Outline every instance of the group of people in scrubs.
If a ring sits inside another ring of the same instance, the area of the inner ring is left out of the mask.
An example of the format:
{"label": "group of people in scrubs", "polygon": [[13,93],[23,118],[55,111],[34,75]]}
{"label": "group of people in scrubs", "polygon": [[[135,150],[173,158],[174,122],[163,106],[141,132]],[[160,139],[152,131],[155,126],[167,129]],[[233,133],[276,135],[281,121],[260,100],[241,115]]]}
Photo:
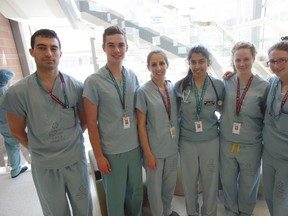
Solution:
{"label": "group of people in scrubs", "polygon": [[[37,68],[36,72],[13,85],[1,98],[0,106],[6,111],[11,133],[20,143],[29,149],[32,159],[32,175],[44,215],[93,215],[89,178],[82,134],[87,126],[90,140],[102,178],[106,196],[106,203],[109,216],[142,216],[143,189],[142,174],[142,164],[146,171],[148,197],[152,216],[179,216],[177,212],[173,210],[172,201],[177,178],[178,152],[180,157],[181,174],[185,197],[185,202],[187,215],[217,215],[219,172],[223,190],[226,215],[237,216],[252,215],[256,204],[260,173],[261,159],[263,151],[263,173],[265,196],[271,216],[279,216],[288,211],[288,173],[287,169],[288,141],[287,125],[288,115],[288,40],[277,43],[270,48],[268,64],[276,76],[267,81],[252,73],[252,68],[256,55],[256,49],[252,43],[240,41],[232,49],[232,63],[235,75],[221,81],[208,74],[208,69],[211,64],[211,57],[207,48],[201,45],[196,45],[189,50],[187,58],[189,67],[187,76],[173,84],[164,77],[169,66],[167,55],[162,50],[152,50],[147,57],[147,66],[152,78],[141,86],[134,72],[122,65],[128,48],[125,30],[117,26],[110,26],[104,30],[102,48],[107,57],[107,63],[96,72],[88,77],[84,84],[59,71],[58,66],[62,53],[60,40],[54,30],[44,29],[39,30],[32,35],[30,53],[34,57]],[[202,184],[203,202],[201,209],[198,202],[198,184]],[[217,116],[216,112],[220,113],[221,117]]]}
{"label": "group of people in scrubs", "polygon": [[[266,81],[253,74],[251,70],[256,54],[256,50],[253,44],[246,42],[239,42],[235,44],[232,50],[232,62],[237,76],[224,80],[226,95],[220,123],[220,178],[222,183],[224,196],[224,204],[227,215],[252,215],[256,202],[259,183],[261,162],[262,158],[264,193],[267,205],[271,216],[286,215],[288,208],[288,179],[287,164],[287,145],[288,141],[287,126],[287,119],[285,119],[288,113],[286,101],[288,97],[288,37],[283,37],[280,42],[273,45],[268,51],[268,55],[269,59],[267,63],[274,75]],[[232,134],[228,132],[232,127]]]}
{"label": "group of people in scrubs", "polygon": [[[175,164],[166,169],[165,165],[170,163],[171,156],[163,157],[168,148],[173,151],[171,128],[174,127],[173,114],[179,119],[179,139],[178,143],[180,156],[181,173],[184,192],[187,215],[217,215],[219,172],[224,196],[225,216],[247,216],[252,215],[256,204],[260,175],[261,159],[263,155],[263,175],[265,196],[271,216],[285,215],[288,209],[287,167],[285,154],[288,150],[286,146],[288,139],[286,114],[288,114],[286,102],[288,95],[288,41],[286,37],[286,41],[279,42],[270,48],[268,64],[276,76],[271,78],[268,82],[252,71],[257,52],[255,47],[251,42],[243,41],[235,43],[231,51],[232,55],[232,64],[235,75],[222,81],[210,76],[207,69],[212,64],[208,49],[201,45],[193,46],[188,53],[187,59],[189,66],[188,75],[175,83],[174,92],[163,94],[169,91],[170,82],[164,78],[156,79],[160,76],[164,76],[169,65],[166,55],[159,51],[151,51],[148,55],[147,66],[151,73],[151,79],[137,90],[136,108],[138,119],[138,131],[144,154],[144,159],[147,177],[148,196],[152,210],[152,215],[167,215],[166,212],[171,211],[171,197],[174,191],[169,189],[168,182],[174,187],[176,177]],[[198,187],[200,183],[203,191],[203,203],[200,211],[198,200]],[[173,112],[173,102],[176,98],[178,110]],[[216,112],[220,112],[221,118],[217,118]],[[162,177],[158,175],[158,171],[162,173]],[[155,187],[155,180],[157,175],[157,183]],[[166,178],[169,171],[170,177]],[[162,151],[159,155],[159,147]]]}

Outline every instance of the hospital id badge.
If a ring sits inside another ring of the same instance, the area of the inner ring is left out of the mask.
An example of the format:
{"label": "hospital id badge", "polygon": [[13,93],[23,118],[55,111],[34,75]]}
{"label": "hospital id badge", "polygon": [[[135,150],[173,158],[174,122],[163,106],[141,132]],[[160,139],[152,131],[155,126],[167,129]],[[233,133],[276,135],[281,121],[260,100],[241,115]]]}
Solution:
{"label": "hospital id badge", "polygon": [[123,128],[126,129],[130,128],[130,118],[128,117],[123,117]]}
{"label": "hospital id badge", "polygon": [[176,136],[176,130],[174,126],[171,126],[170,128],[170,132],[171,138],[175,138]]}
{"label": "hospital id badge", "polygon": [[233,125],[232,133],[234,134],[238,134],[239,136],[240,133],[241,123],[234,122]]}
{"label": "hospital id badge", "polygon": [[195,124],[195,129],[197,133],[199,132],[203,132],[202,121],[196,121]]}

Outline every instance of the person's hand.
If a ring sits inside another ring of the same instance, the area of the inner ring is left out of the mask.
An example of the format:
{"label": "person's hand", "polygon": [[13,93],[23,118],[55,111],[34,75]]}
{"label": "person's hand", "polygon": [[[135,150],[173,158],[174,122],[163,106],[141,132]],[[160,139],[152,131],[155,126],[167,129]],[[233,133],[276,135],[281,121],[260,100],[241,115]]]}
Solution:
{"label": "person's hand", "polygon": [[226,71],[223,76],[222,78],[225,80],[227,80],[231,78],[232,76],[236,74],[235,72],[227,71]]}
{"label": "person's hand", "polygon": [[97,164],[99,171],[103,174],[109,174],[111,173],[111,169],[110,164],[106,158],[107,157],[102,156],[104,157],[97,158]]}
{"label": "person's hand", "polygon": [[149,168],[153,170],[155,170],[157,167],[155,156],[153,154],[147,157],[146,158],[146,162]]}

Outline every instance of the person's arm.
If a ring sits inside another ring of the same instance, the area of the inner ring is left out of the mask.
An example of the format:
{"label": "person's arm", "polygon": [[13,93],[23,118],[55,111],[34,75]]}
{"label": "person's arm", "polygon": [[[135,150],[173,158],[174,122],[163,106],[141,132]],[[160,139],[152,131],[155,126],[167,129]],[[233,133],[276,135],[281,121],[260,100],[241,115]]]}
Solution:
{"label": "person's arm", "polygon": [[84,105],[86,120],[88,129],[89,137],[93,150],[97,163],[98,168],[101,173],[106,174],[110,174],[111,170],[110,164],[104,155],[101,148],[100,144],[100,140],[98,126],[97,122],[98,120],[98,107],[91,102],[91,101],[86,98],[84,98]]}
{"label": "person's arm", "polygon": [[80,125],[83,133],[86,129],[87,127],[85,112],[84,108],[80,108],[82,109],[78,109],[79,118],[80,122]]}
{"label": "person's arm", "polygon": [[148,167],[151,169],[156,169],[157,166],[155,157],[151,151],[148,139],[146,124],[146,114],[137,109],[136,108],[137,120],[137,124],[139,137],[141,142],[142,148],[144,152]]}
{"label": "person's arm", "polygon": [[8,111],[6,115],[9,126],[11,133],[12,136],[17,140],[24,146],[27,148],[28,148],[28,138],[27,134],[25,130],[26,126],[26,118],[19,116],[13,114],[9,112]]}

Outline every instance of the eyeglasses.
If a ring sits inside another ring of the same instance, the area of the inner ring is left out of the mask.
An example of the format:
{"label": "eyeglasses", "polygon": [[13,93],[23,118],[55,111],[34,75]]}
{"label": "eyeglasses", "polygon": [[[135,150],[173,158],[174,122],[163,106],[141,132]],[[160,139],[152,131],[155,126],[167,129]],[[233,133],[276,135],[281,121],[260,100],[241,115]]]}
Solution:
{"label": "eyeglasses", "polygon": [[279,64],[283,64],[287,62],[288,60],[288,58],[281,58],[277,60],[270,59],[272,60],[267,61],[267,65],[270,66],[271,65],[275,65],[276,63]]}

